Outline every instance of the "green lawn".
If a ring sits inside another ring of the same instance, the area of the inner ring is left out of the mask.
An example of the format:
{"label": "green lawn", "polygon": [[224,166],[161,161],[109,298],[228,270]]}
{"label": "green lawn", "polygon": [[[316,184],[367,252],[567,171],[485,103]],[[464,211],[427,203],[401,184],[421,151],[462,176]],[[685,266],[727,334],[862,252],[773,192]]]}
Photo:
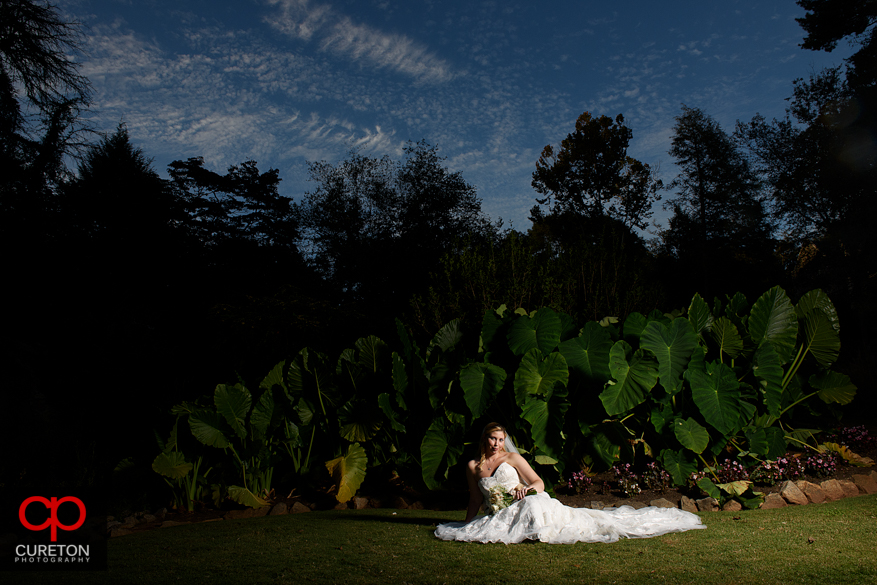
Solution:
{"label": "green lawn", "polygon": [[748,584],[752,583],[803,584],[877,583],[877,496],[864,496],[833,503],[775,510],[701,514],[709,529],[642,540],[627,540],[612,544],[545,545],[537,542],[514,545],[442,542],[432,536],[435,523],[459,519],[464,512],[371,510],[322,512],[200,524],[150,531],[111,540],[109,548],[109,571],[102,573],[3,574],[0,579],[4,583],[206,583],[478,583],[651,583]]}

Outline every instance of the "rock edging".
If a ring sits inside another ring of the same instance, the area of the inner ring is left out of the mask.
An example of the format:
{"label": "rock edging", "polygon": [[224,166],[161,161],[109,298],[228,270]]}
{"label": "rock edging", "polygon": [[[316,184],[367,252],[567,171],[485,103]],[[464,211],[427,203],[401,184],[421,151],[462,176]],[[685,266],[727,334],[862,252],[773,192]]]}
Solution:
{"label": "rock edging", "polygon": [[[869,475],[861,474],[852,475],[852,480],[829,479],[817,484],[804,480],[783,482],[778,492],[768,494],[759,508],[765,510],[781,508],[791,505],[804,505],[834,501],[845,498],[877,493],[877,471],[871,471]],[[313,507],[297,501],[291,505],[281,502],[271,506],[228,511],[222,516],[197,522],[166,520],[167,510],[163,508],[152,513],[146,512],[125,515],[122,521],[109,516],[107,524],[108,537],[117,537],[131,534],[135,526],[143,524],[164,528],[207,522],[262,517],[268,515],[280,515],[306,513],[312,511]],[[650,501],[648,505],[665,508],[679,508],[691,512],[741,511],[742,507],[736,500],[730,500],[721,507],[715,498],[707,497],[696,500],[683,496],[677,505],[664,498]],[[382,507],[380,500],[376,498],[356,497],[349,502],[340,503],[335,509],[360,509]],[[391,501],[394,509],[424,509],[424,503],[398,496]],[[592,510],[628,505],[640,508],[647,506],[641,502],[626,503],[622,501],[606,504],[601,501],[592,501],[589,506]]]}
{"label": "rock edging", "polygon": [[[877,493],[877,471],[871,471],[869,475],[861,474],[853,475],[851,480],[828,479],[818,484],[806,480],[788,481],[782,483],[778,492],[768,494],[758,509],[775,509],[793,505],[802,505],[835,501],[850,497]],[[726,511],[736,512],[742,510],[742,505],[736,500],[729,500],[720,506],[716,498],[706,497],[696,500],[682,495],[678,507],[691,513]],[[595,509],[611,508],[626,505],[639,509],[647,504],[641,502],[626,502],[622,500],[608,504],[601,501],[592,501],[588,507]],[[665,498],[650,501],[648,505],[659,507],[677,507]]]}

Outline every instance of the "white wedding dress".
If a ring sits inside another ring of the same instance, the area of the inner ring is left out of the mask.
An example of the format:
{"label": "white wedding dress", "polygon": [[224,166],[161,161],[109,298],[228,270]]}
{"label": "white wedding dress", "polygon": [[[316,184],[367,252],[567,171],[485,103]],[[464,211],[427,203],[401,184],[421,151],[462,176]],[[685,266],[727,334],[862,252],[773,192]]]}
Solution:
{"label": "white wedding dress", "polygon": [[[543,492],[523,498],[493,515],[478,516],[470,522],[453,522],[439,525],[434,533],[439,539],[487,543],[491,542],[518,543],[528,539],[554,544],[614,542],[622,538],[645,538],[676,532],[706,528],[695,514],[672,508],[647,507],[637,510],[629,506],[600,510],[567,507]],[[511,493],[520,482],[516,469],[504,461],[491,477],[481,478],[478,485],[487,502],[489,489],[499,483]]]}

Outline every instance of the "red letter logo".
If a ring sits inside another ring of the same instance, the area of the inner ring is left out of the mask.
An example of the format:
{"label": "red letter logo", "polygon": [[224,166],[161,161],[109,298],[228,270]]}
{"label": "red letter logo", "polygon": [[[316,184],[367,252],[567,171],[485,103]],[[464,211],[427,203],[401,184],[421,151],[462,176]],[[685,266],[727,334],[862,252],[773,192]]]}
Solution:
{"label": "red letter logo", "polygon": [[[57,528],[67,531],[71,531],[77,529],[84,523],[86,515],[85,507],[82,501],[75,497],[70,496],[59,499],[53,496],[50,500],[44,497],[38,496],[26,498],[19,508],[19,517],[23,526],[32,531],[39,531],[51,526],[51,542],[56,542],[57,538]],[[50,517],[42,524],[35,526],[27,521],[25,514],[26,509],[31,502],[41,502],[50,512]],[[80,513],[78,521],[72,525],[65,525],[60,523],[57,518],[57,509],[62,503],[70,501],[76,504],[79,509]]]}

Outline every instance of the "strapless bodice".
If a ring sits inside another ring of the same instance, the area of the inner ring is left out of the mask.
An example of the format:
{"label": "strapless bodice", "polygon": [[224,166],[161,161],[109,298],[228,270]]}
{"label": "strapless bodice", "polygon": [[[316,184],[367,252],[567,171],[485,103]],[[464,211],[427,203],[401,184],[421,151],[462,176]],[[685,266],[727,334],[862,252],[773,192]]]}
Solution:
{"label": "strapless bodice", "polygon": [[478,484],[486,502],[489,498],[489,490],[496,485],[501,485],[510,493],[521,482],[516,469],[510,464],[502,462],[492,476],[480,478]]}

